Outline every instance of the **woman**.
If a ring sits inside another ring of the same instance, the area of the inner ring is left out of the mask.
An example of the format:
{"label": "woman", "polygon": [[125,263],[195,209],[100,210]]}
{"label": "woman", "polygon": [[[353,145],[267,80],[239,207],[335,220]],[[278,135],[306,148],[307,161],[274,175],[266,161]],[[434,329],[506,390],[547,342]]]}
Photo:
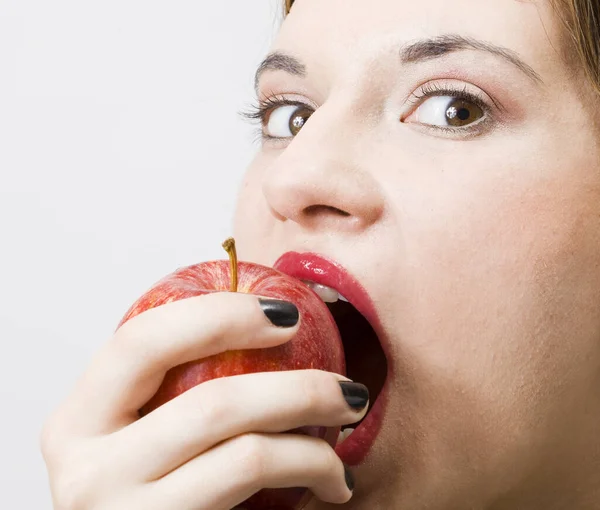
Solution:
{"label": "woman", "polygon": [[[55,506],[61,509],[231,509],[263,487],[308,486],[316,496],[307,508],[390,509],[572,510],[600,508],[600,95],[600,8],[598,0],[530,1],[296,0],[256,78],[260,109],[246,115],[261,122],[262,143],[240,193],[234,231],[242,259],[272,266],[285,252],[312,252],[335,262],[356,278],[374,304],[387,357],[386,387],[373,389],[373,369],[355,378],[358,412],[347,404],[335,374],[316,371],[281,372],[225,378],[197,387],[138,421],[136,411],[156,390],[168,368],[219,350],[277,345],[291,339],[298,326],[293,308],[282,303],[268,322],[255,295],[223,293],[181,301],[146,312],[127,323],[101,351],[71,395],[47,421],[42,440]],[[304,424],[348,425],[369,416],[361,382],[366,383],[382,417],[344,455],[318,439],[276,433]],[[248,405],[231,408],[229,395]]]}

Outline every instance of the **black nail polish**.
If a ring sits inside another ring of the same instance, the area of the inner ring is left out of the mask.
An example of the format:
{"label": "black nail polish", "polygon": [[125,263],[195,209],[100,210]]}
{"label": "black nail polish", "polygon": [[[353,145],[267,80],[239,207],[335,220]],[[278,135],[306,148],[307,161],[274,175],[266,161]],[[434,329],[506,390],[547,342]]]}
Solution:
{"label": "black nail polish", "polygon": [[344,398],[350,407],[356,411],[360,411],[364,409],[368,403],[369,399],[369,389],[364,385],[359,383],[340,381],[340,384]]}
{"label": "black nail polish", "polygon": [[345,480],[348,487],[350,491],[353,491],[355,486],[354,479],[354,478],[348,466],[344,464],[345,476]]}
{"label": "black nail polish", "polygon": [[299,317],[299,312],[297,308],[293,303],[281,300],[259,298],[260,305],[263,311],[272,324],[279,327],[293,327],[298,323]]}

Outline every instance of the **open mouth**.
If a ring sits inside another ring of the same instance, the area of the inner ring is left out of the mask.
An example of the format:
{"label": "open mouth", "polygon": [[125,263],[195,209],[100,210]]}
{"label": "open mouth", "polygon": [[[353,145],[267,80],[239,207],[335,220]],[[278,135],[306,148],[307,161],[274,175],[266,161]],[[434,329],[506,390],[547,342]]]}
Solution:
{"label": "open mouth", "polygon": [[[345,353],[347,377],[355,381],[366,385],[369,390],[370,398],[370,407],[375,402],[383,387],[387,376],[387,360],[377,336],[368,321],[348,302],[339,301],[328,305],[340,332]],[[356,429],[364,419],[359,422],[343,429]]]}
{"label": "open mouth", "polygon": [[386,398],[386,382],[388,378],[388,360],[386,356],[386,346],[381,340],[385,338],[373,305],[365,290],[340,266],[318,255],[289,252],[282,256],[274,265],[275,269],[302,280],[325,301],[336,323],[341,335],[346,362],[346,376],[350,379],[368,386],[370,396],[369,411],[360,422],[343,427],[338,439],[336,451],[343,461],[350,465],[356,465],[362,462],[368,453],[378,434],[382,423]]}
{"label": "open mouth", "polygon": [[[326,303],[333,317],[340,332],[344,349],[346,364],[346,376],[352,380],[366,385],[369,390],[371,406],[375,402],[383,387],[387,376],[387,360],[376,333],[366,318],[350,303],[335,290],[313,282],[305,280],[306,284],[312,288]],[[349,437],[351,431],[357,428],[364,419],[354,424],[342,427],[342,431],[346,433],[341,436],[342,441]]]}

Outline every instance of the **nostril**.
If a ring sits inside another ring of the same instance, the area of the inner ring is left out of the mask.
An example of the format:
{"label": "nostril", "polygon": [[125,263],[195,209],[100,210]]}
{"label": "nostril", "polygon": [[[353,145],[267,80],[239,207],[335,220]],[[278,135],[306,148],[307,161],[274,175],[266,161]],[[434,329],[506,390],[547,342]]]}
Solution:
{"label": "nostril", "polygon": [[322,214],[333,214],[345,217],[351,216],[351,214],[347,212],[332,206],[324,205],[312,205],[305,208],[304,213],[309,217],[313,217],[318,216]]}

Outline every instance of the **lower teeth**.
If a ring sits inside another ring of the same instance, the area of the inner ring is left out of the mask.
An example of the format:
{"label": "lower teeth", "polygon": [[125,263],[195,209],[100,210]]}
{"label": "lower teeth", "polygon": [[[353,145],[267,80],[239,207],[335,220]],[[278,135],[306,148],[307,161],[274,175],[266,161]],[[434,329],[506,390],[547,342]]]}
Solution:
{"label": "lower teeth", "polygon": [[339,433],[337,443],[335,444],[340,444],[346,440],[352,433],[356,429],[351,428],[347,428],[345,429]]}

